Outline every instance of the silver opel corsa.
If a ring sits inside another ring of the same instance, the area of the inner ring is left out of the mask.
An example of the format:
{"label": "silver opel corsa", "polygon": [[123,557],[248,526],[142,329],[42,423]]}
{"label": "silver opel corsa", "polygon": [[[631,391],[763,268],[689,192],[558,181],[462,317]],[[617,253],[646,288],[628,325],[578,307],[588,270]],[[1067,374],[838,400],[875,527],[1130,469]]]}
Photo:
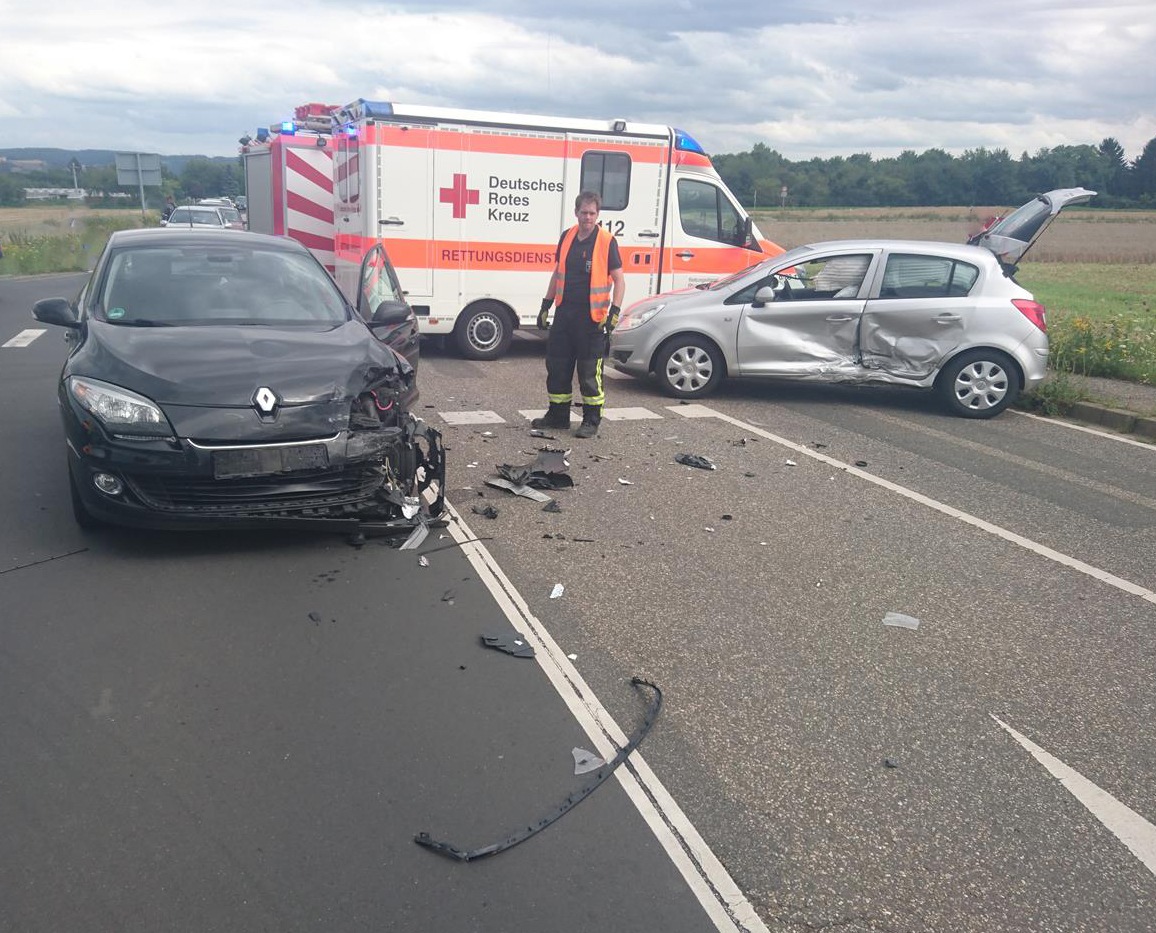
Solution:
{"label": "silver opel corsa", "polygon": [[914,240],[853,240],[822,242],[799,247],[713,283],[643,299],[626,309],[610,341],[609,362],[618,370],[638,376],[653,376],[666,394],[685,399],[705,398],[726,377],[773,377],[823,382],[890,384],[937,390],[953,413],[968,418],[991,418],[1044,378],[1049,348],[1044,307],[1013,279],[1017,263],[1064,206],[1088,201],[1096,192],[1078,188],[1047,192],[993,224],[966,245]]}

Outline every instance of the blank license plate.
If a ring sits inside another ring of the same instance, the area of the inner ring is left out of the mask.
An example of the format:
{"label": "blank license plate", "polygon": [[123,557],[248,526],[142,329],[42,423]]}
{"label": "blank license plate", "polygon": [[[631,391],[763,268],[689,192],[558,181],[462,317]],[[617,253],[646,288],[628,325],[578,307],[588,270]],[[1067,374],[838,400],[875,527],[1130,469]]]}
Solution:
{"label": "blank license plate", "polygon": [[328,450],[322,444],[282,447],[215,451],[212,458],[214,477],[219,479],[267,475],[324,468],[328,466]]}

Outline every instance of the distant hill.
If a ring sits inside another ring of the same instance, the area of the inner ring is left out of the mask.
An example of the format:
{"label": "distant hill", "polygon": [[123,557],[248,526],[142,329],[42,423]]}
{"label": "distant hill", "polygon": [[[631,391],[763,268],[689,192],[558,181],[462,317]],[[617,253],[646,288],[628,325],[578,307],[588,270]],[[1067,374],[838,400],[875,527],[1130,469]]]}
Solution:
{"label": "distant hill", "polygon": [[[45,161],[52,168],[65,168],[73,157],[84,166],[102,166],[115,164],[116,150],[85,149],[81,150],[71,150],[56,148],[25,147],[0,149],[0,157],[10,160],[36,160]],[[207,158],[211,161],[234,161],[236,157],[211,157],[191,155],[161,156],[163,166],[173,175],[180,175],[187,163],[193,158]]]}

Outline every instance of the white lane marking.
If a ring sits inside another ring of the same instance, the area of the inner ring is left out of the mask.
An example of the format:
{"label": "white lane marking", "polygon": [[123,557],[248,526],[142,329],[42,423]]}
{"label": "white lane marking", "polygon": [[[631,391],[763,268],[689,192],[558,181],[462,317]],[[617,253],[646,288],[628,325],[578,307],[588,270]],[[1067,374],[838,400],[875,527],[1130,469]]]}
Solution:
{"label": "white lane marking", "polygon": [[714,417],[781,445],[797,453],[841,470],[954,518],[1048,559],[1070,568],[1156,605],[1156,592],[1100,569],[994,524],[870,473],[738,419],[701,405],[687,406],[669,406],[670,411],[692,418]]}
{"label": "white lane marking", "polygon": [[28,346],[39,337],[45,333],[47,329],[27,329],[22,331],[2,345],[3,348],[23,348]]}
{"label": "white lane marking", "polygon": [[504,419],[495,412],[486,410],[471,411],[443,412],[439,413],[444,422],[451,425],[489,424],[496,423],[504,423]]}
{"label": "white lane marking", "polygon": [[[642,757],[637,749],[614,775],[677,868],[720,933],[770,933],[732,878]],[[448,528],[510,622],[533,643],[537,662],[602,757],[608,760],[628,741],[627,737],[486,549],[480,542],[463,543],[476,536],[448,501],[445,506],[454,519]]]}
{"label": "white lane marking", "polygon": [[1156,827],[1110,794],[1006,724],[993,714],[988,713],[994,721],[1006,731],[1058,780],[1083,805],[1133,853],[1152,873],[1156,875]]}
{"label": "white lane marking", "polygon": [[643,420],[652,419],[661,420],[663,416],[643,407],[625,407],[621,408],[604,408],[602,414],[603,420],[612,421]]}
{"label": "white lane marking", "polygon": [[1087,433],[1154,451],[1156,451],[1156,443],[1139,441],[1132,438],[1119,434],[1038,415],[1011,409],[1012,413],[1020,415],[1051,424]]}

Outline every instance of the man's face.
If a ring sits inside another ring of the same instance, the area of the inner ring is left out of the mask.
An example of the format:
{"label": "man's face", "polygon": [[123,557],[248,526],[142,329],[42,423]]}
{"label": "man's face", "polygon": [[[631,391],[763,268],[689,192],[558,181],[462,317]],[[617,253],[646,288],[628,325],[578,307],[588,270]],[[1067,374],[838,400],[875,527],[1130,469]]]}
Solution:
{"label": "man's face", "polygon": [[599,215],[599,208],[592,202],[582,202],[577,208],[575,213],[578,221],[579,235],[584,238],[590,234],[594,229],[597,223]]}

